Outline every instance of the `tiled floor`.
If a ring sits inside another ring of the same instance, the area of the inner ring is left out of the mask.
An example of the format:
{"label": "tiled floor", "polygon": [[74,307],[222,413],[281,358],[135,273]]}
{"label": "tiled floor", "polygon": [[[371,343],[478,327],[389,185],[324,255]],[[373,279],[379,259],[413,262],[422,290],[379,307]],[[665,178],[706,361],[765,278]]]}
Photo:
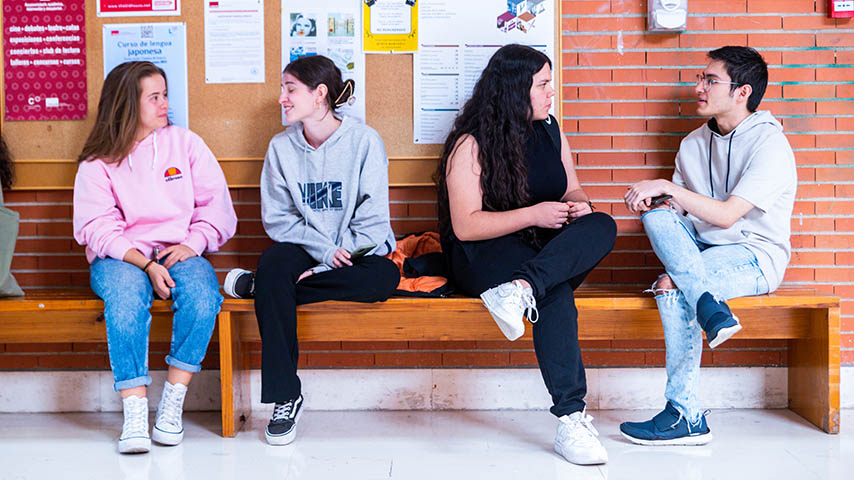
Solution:
{"label": "tiled floor", "polygon": [[115,441],[121,426],[121,414],[0,414],[0,479],[300,479],[549,479],[553,478],[584,479],[850,479],[854,476],[854,411],[843,411],[842,426],[848,426],[848,433],[828,436],[787,410],[720,410],[708,417],[716,440],[704,447],[645,447],[628,444],[618,433],[619,421],[645,419],[655,412],[633,411],[590,411],[611,459],[605,467],[580,467],[569,464],[551,451],[556,420],[544,411],[393,412],[389,411],[331,412],[308,411],[302,416],[298,440],[290,446],[272,447],[262,442],[265,418],[258,413],[235,439],[220,438],[217,413],[186,413],[184,444],[177,447],[154,446],[150,454],[130,456],[117,454]]}

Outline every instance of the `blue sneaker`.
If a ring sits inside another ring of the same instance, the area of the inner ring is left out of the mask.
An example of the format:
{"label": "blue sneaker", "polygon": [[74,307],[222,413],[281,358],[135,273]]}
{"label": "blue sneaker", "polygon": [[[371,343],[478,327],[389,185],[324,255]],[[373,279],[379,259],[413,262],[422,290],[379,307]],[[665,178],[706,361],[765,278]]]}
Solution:
{"label": "blue sneaker", "polygon": [[710,348],[714,348],[726,341],[742,329],[738,317],[733,314],[726,303],[722,301],[717,301],[709,292],[705,292],[700,298],[697,303],[697,317],[700,325],[705,332]]}
{"label": "blue sneaker", "polygon": [[623,436],[635,444],[656,446],[661,445],[704,445],[712,440],[712,435],[706,422],[704,413],[696,424],[692,424],[668,401],[663,411],[656,415],[650,420],[643,422],[625,422],[620,425],[620,429]]}

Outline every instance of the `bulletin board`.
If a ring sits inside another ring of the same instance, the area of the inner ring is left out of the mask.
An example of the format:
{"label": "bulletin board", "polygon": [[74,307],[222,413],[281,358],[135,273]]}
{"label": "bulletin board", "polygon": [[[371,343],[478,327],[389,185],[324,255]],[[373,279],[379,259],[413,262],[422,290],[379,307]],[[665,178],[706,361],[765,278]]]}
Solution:
{"label": "bulletin board", "polygon": [[[231,187],[252,187],[258,185],[264,157],[269,140],[282,129],[280,107],[277,102],[280,89],[281,0],[265,0],[266,80],[264,84],[206,84],[204,77],[204,14],[202,1],[183,1],[181,16],[157,17],[122,17],[100,18],[96,16],[96,0],[86,0],[86,29],[88,100],[89,109],[86,120],[6,122],[0,114],[0,128],[15,159],[17,181],[14,189],[72,189],[77,166],[76,159],[93,124],[103,80],[102,25],[114,23],[165,22],[183,22],[187,23],[189,110],[189,128],[201,136],[219,160]],[[433,184],[431,177],[443,145],[417,145],[413,143],[412,54],[368,54],[366,62],[366,122],[379,132],[385,143],[390,162],[389,177],[391,186],[421,186]],[[555,47],[557,51],[553,63],[553,75],[556,92],[555,105],[560,119],[561,67],[560,49],[561,25],[561,0],[555,0]],[[0,111],[5,108],[5,99],[0,94]],[[0,75],[0,88],[5,76]]]}

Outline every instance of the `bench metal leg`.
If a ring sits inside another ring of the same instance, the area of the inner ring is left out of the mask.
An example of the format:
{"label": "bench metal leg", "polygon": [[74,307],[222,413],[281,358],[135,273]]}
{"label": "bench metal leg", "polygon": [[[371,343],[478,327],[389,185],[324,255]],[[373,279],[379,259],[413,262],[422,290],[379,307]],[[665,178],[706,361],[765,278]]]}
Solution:
{"label": "bench metal leg", "polygon": [[218,319],[221,381],[222,437],[233,437],[250,415],[249,382],[249,372],[246,366],[246,360],[240,335],[238,322],[233,321],[232,312],[220,312]]}
{"label": "bench metal leg", "polygon": [[840,422],[839,412],[840,404],[840,307],[813,310],[809,338],[789,340],[788,397],[789,408],[828,433],[839,434]]}

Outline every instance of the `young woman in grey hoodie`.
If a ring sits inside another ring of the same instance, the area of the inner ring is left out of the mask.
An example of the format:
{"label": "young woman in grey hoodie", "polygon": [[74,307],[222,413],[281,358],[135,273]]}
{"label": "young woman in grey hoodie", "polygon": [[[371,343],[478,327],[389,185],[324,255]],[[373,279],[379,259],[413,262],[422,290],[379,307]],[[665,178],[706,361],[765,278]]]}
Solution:
{"label": "young woman in grey hoodie", "polygon": [[383,301],[392,295],[399,282],[399,271],[393,262],[383,257],[395,250],[395,239],[390,224],[388,198],[388,162],[383,142],[375,130],[351,117],[337,115],[336,110],[352,98],[354,81],[343,82],[339,70],[330,59],[322,56],[302,57],[289,64],[283,72],[279,100],[292,127],[274,137],[269,144],[261,177],[262,220],[266,232],[276,243],[261,255],[256,273],[234,268],[226,277],[224,288],[227,294],[239,298],[255,298],[255,309],[262,340],[262,403],[276,403],[265,433],[269,445],[285,445],[295,440],[296,427],[302,408],[301,384],[296,372],[298,360],[296,305],[329,300],[370,302]]}

